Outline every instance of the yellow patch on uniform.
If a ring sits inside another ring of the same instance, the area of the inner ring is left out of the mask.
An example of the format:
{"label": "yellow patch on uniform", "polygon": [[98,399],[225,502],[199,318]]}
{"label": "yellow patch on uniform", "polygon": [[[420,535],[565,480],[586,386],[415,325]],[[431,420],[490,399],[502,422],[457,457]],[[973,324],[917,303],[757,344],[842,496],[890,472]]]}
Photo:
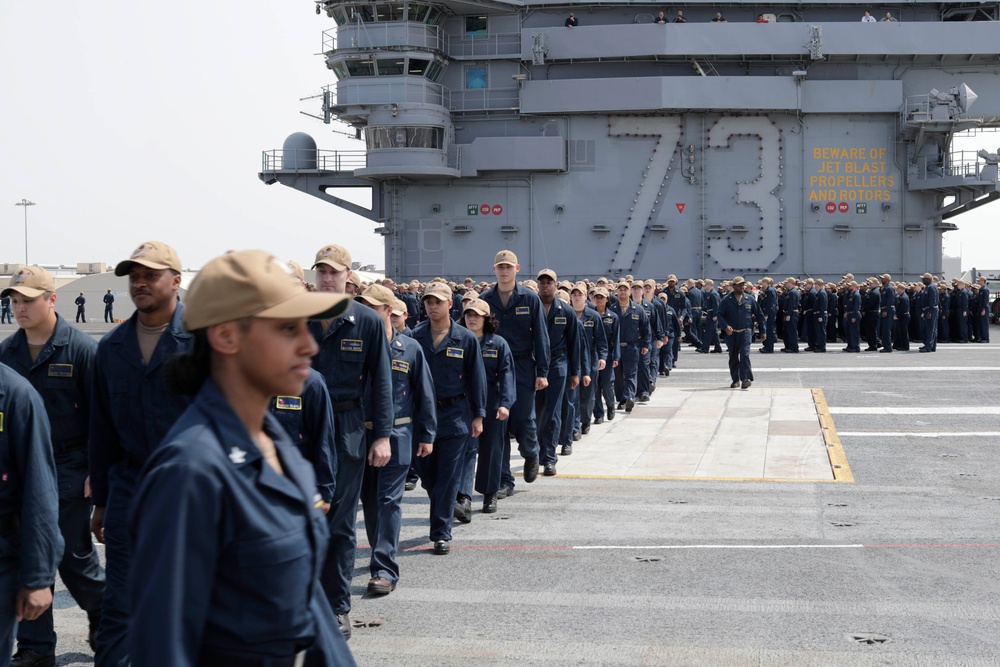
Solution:
{"label": "yellow patch on uniform", "polygon": [[608,318],[604,318],[603,321],[605,324],[609,325],[613,324],[614,320],[613,318],[609,317]]}
{"label": "yellow patch on uniform", "polygon": [[298,411],[302,410],[302,399],[298,396],[276,396],[275,401],[275,408],[281,410],[293,410]]}
{"label": "yellow patch on uniform", "polygon": [[633,320],[639,320],[640,318],[641,317],[637,314],[633,314],[632,317]]}
{"label": "yellow patch on uniform", "polygon": [[530,307],[527,306],[515,307],[515,315],[530,315]]}
{"label": "yellow patch on uniform", "polygon": [[567,318],[565,317],[560,317],[556,316],[558,317],[554,317],[553,323],[558,325],[559,324],[565,325],[567,322]]}
{"label": "yellow patch on uniform", "polygon": [[404,373],[408,373],[410,368],[410,363],[405,361],[399,360],[391,360],[391,369],[394,371],[398,371]]}
{"label": "yellow patch on uniform", "polygon": [[450,358],[464,358],[464,348],[448,347],[446,350],[446,356]]}
{"label": "yellow patch on uniform", "polygon": [[482,349],[482,356],[485,358],[498,358],[498,350],[494,349]]}
{"label": "yellow patch on uniform", "polygon": [[588,320],[583,322],[583,326],[586,328],[592,328],[594,327],[594,323],[592,320]]}
{"label": "yellow patch on uniform", "polygon": [[48,367],[48,377],[73,378],[73,364],[50,364]]}
{"label": "yellow patch on uniform", "polygon": [[0,432],[4,432],[4,413],[0,411]]}
{"label": "yellow patch on uniform", "polygon": [[363,352],[363,341],[354,339],[345,339],[341,341],[340,347],[341,351],[354,352],[360,353]]}

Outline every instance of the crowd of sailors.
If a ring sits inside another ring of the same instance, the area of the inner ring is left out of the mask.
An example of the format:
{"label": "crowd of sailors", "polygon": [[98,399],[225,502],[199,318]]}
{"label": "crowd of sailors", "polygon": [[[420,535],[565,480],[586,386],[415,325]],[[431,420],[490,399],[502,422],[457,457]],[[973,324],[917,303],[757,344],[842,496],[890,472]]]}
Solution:
{"label": "crowd of sailors", "polygon": [[[989,342],[991,304],[984,278],[971,285],[926,274],[916,283],[894,282],[889,274],[857,282],[850,273],[834,284],[818,279],[746,280],[602,278],[569,282],[549,268],[525,277],[513,251],[496,253],[492,281],[360,282],[347,249],[333,243],[318,249],[314,257],[315,283],[307,283],[301,267],[258,250],[228,253],[209,262],[192,282],[183,305],[179,299],[181,262],[174,248],[149,240],[116,266],[115,274],[126,279],[136,313],[96,343],[57,314],[54,280],[42,267],[23,267],[3,291],[20,329],[0,345],[0,539],[0,582],[12,597],[0,606],[1,649],[17,667],[54,665],[56,637],[50,607],[56,570],[88,616],[97,665],[347,665],[359,503],[370,548],[367,595],[388,596],[401,580],[398,558],[402,494],[419,484],[428,495],[428,551],[449,555],[455,522],[473,521],[473,494],[481,494],[484,515],[515,494],[512,448],[523,458],[521,482],[557,475],[557,465],[592,428],[649,401],[659,381],[676,368],[682,344],[704,354],[721,353],[721,338],[729,344],[732,387],[750,387],[749,342],[757,337],[761,353],[823,352],[839,338],[851,352],[906,350],[917,340],[922,352],[934,352],[938,342]],[[88,531],[106,547],[103,570]]]}

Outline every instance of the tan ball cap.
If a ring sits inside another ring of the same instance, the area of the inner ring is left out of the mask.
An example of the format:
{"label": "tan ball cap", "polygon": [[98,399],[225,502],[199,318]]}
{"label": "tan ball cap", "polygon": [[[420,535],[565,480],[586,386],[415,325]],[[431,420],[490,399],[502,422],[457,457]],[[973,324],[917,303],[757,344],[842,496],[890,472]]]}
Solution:
{"label": "tan ball cap", "polygon": [[247,250],[229,253],[213,259],[201,269],[188,288],[183,317],[183,325],[189,332],[217,324],[252,317],[272,319],[295,318],[325,319],[338,316],[351,306],[349,295],[319,292],[308,292],[287,266],[269,253],[259,250]]}
{"label": "tan ball cap", "polygon": [[332,244],[322,248],[317,252],[313,266],[310,268],[314,268],[320,264],[325,264],[330,266],[337,271],[342,271],[350,268],[352,263],[351,253],[341,246]]}
{"label": "tan ball cap", "polygon": [[477,298],[472,300],[464,305],[463,313],[470,310],[484,317],[489,318],[491,315],[491,309],[488,303],[483,300]]}
{"label": "tan ball cap", "polygon": [[601,296],[605,298],[608,298],[609,294],[607,289],[603,287],[599,287],[595,289],[594,293],[594,297]]}
{"label": "tan ball cap", "polygon": [[398,299],[394,299],[392,309],[392,314],[399,316],[407,316],[408,312],[406,304],[402,301]]}
{"label": "tan ball cap", "polygon": [[513,266],[518,266],[518,261],[516,255],[512,252],[508,250],[502,250],[495,255],[494,266],[503,265],[505,264]]}
{"label": "tan ball cap", "polygon": [[155,241],[147,241],[136,248],[128,259],[118,263],[115,268],[115,276],[126,276],[135,264],[156,270],[170,269],[179,273],[183,270],[178,256],[173,248],[161,242]]}
{"label": "tan ball cap", "polygon": [[7,297],[12,292],[16,292],[28,298],[34,298],[42,295],[47,292],[56,292],[54,280],[50,273],[40,266],[34,265],[22,268],[12,276],[7,287],[0,293],[0,297]]}
{"label": "tan ball cap", "polygon": [[430,297],[436,298],[444,302],[452,301],[453,297],[451,289],[449,288],[447,284],[440,282],[431,282],[426,288],[422,297],[422,301]]}
{"label": "tan ball cap", "polygon": [[536,279],[540,279],[544,276],[551,278],[552,281],[557,281],[557,274],[551,269],[543,269],[537,274]]}
{"label": "tan ball cap", "polygon": [[381,285],[373,284],[368,287],[359,295],[355,297],[355,300],[359,300],[374,306],[389,306],[391,309],[396,299],[391,290]]}
{"label": "tan ball cap", "polygon": [[735,285],[741,284],[745,283],[745,279],[741,276],[737,276],[732,280],[732,284]]}

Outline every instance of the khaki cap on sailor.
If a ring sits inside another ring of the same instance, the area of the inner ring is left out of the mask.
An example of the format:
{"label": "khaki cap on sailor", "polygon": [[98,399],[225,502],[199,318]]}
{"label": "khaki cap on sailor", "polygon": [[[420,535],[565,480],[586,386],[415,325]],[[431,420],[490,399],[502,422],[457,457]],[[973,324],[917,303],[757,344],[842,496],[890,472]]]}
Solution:
{"label": "khaki cap on sailor", "polygon": [[479,298],[479,293],[474,290],[468,290],[463,296],[461,300],[463,304],[468,301],[474,300]]}
{"label": "khaki cap on sailor", "polygon": [[[646,287],[654,287],[654,289],[657,285],[656,281],[653,279],[648,279],[643,282],[643,286]],[[676,283],[676,278],[675,281]]]}
{"label": "khaki cap on sailor", "polygon": [[737,276],[732,280],[732,284],[735,285],[741,284],[745,283],[745,279],[741,276]]}
{"label": "khaki cap on sailor", "polygon": [[452,301],[453,297],[452,291],[447,284],[440,282],[432,282],[427,285],[421,300],[425,300],[430,297],[436,298],[444,302],[448,302]]}
{"label": "khaki cap on sailor", "polygon": [[305,278],[303,268],[296,262],[292,261],[288,261],[288,265],[292,272],[294,276],[303,282]]}
{"label": "khaki cap on sailor", "polygon": [[393,300],[392,311],[392,315],[402,316],[406,316],[408,312],[406,304],[400,299],[397,298]]}
{"label": "khaki cap on sailor", "polygon": [[921,275],[921,278],[924,279],[924,278],[933,279],[933,276],[929,273],[925,273]]}
{"label": "khaki cap on sailor", "polygon": [[573,291],[580,291],[584,295],[588,295],[588,288],[586,283],[582,282],[578,282],[571,286],[569,291],[571,295]]}
{"label": "khaki cap on sailor", "polygon": [[0,293],[0,297],[7,297],[12,292],[16,292],[28,298],[34,298],[42,295],[47,292],[56,292],[54,279],[48,271],[37,265],[20,268],[11,278],[7,287]]}
{"label": "khaki cap on sailor", "polygon": [[603,287],[597,287],[594,292],[594,297],[601,296],[608,299],[609,294],[607,289]]}
{"label": "khaki cap on sailor", "polygon": [[884,280],[891,280],[891,275],[886,273],[881,275],[880,278]]}
{"label": "khaki cap on sailor", "polygon": [[368,287],[359,295],[355,297],[355,300],[361,300],[373,306],[389,306],[391,309],[396,299],[391,290],[381,285],[373,284]]}
{"label": "khaki cap on sailor", "polygon": [[147,241],[136,248],[128,259],[118,263],[115,268],[115,276],[126,276],[131,270],[133,265],[137,264],[155,270],[169,269],[180,273],[182,269],[179,258],[175,250],[170,246],[158,241]]}
{"label": "khaki cap on sailor", "polygon": [[308,292],[287,266],[265,250],[246,250],[228,253],[212,260],[200,270],[187,291],[182,325],[190,332],[217,324],[252,317],[274,319],[297,318],[324,319],[339,316],[352,304],[349,295],[325,292]]}
{"label": "khaki cap on sailor", "polygon": [[481,299],[476,298],[463,305],[463,313],[470,310],[486,318],[491,317],[491,309],[488,303]]}
{"label": "khaki cap on sailor", "polygon": [[667,278],[667,282],[673,281],[675,282],[678,280],[677,279],[676,275],[672,274],[669,274]]}
{"label": "khaki cap on sailor", "polygon": [[330,266],[337,271],[342,271],[351,268],[352,260],[350,253],[342,246],[333,244],[322,247],[317,253],[312,269],[321,264],[325,264]]}
{"label": "khaki cap on sailor", "polygon": [[494,266],[506,264],[517,266],[518,262],[516,255],[512,251],[506,250],[502,250],[495,255]]}
{"label": "khaki cap on sailor", "polygon": [[545,268],[539,271],[536,277],[539,280],[544,276],[548,277],[555,282],[559,279],[557,279],[557,275],[554,270]]}

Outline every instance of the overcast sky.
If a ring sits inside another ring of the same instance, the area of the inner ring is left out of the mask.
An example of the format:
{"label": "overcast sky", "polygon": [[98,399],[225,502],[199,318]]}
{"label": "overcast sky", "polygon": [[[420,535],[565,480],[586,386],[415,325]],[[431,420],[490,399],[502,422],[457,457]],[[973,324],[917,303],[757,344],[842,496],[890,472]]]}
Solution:
{"label": "overcast sky", "polygon": [[[319,113],[319,100],[300,102],[334,80],[320,58],[323,30],[332,27],[332,19],[316,15],[309,0],[176,0],[166,3],[119,0],[56,3],[33,0],[0,0],[0,90],[4,92],[0,128],[0,263],[24,260],[24,208],[13,205],[24,197],[38,204],[28,208],[28,250],[31,263],[119,262],[143,241],[155,239],[174,245],[186,267],[196,268],[227,249],[258,247],[306,264],[321,246],[335,241],[351,249],[354,260],[384,266],[382,240],[373,233],[373,223],[282,185],[265,186],[258,178],[261,150],[279,148],[287,135],[302,130],[314,136],[321,149],[363,150],[362,143],[330,131],[334,128],[299,113],[304,110]],[[963,254],[963,267],[1000,268],[1000,204],[994,203],[952,220],[962,228],[945,236],[947,254]],[[976,146],[997,150],[1000,136],[994,134],[977,137]]]}

